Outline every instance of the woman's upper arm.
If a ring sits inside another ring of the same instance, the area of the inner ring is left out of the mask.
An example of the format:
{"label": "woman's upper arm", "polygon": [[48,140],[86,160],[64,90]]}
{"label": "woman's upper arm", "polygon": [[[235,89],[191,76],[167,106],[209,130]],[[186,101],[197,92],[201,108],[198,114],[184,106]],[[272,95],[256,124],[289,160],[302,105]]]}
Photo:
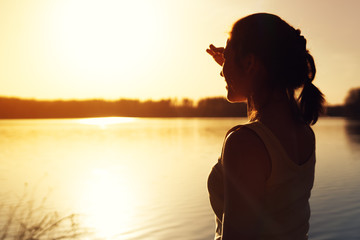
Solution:
{"label": "woman's upper arm", "polygon": [[234,239],[253,239],[256,235],[257,230],[261,223],[260,215],[263,207],[266,181],[270,173],[270,159],[265,146],[261,139],[251,130],[243,127],[228,136],[225,143],[223,158],[224,177],[225,201],[223,221],[223,240]]}

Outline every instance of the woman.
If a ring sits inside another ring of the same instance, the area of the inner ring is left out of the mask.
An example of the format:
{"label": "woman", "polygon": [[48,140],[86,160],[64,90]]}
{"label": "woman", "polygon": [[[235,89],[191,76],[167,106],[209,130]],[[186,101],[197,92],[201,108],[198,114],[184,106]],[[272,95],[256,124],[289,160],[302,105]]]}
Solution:
{"label": "woman", "polygon": [[300,33],[280,18],[272,14],[260,13],[242,18],[234,24],[225,49],[212,46],[206,51],[223,67],[221,74],[226,80],[227,98],[230,102],[248,102],[249,123],[231,128],[225,138],[222,154],[218,163],[213,167],[208,180],[208,186],[211,204],[216,216],[216,230],[215,239],[227,240],[232,239],[250,240],[255,239],[270,240],[304,240],[308,238],[310,210],[309,200],[314,178],[315,154],[315,136],[309,125],[315,124],[323,108],[324,99],[322,94],[312,83],[316,72],[313,58],[306,48],[306,40]]}

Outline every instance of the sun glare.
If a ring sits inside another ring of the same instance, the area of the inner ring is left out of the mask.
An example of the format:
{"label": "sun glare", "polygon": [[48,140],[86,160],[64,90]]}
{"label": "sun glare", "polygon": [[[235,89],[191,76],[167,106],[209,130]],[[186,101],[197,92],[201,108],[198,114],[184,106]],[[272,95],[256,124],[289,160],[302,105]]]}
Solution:
{"label": "sun glare", "polygon": [[[153,67],[154,59],[161,54],[155,54],[163,43],[161,41],[165,33],[164,28],[165,21],[163,12],[160,7],[153,2],[145,0],[127,1],[117,1],[113,0],[103,1],[77,0],[75,1],[58,1],[53,9],[52,38],[55,49],[58,66],[64,71],[63,74],[71,76],[78,76],[75,83],[82,81],[84,87],[88,86],[96,82],[101,81],[107,85],[110,80],[112,85],[118,83],[118,81],[127,81],[125,84],[133,84],[134,81],[128,81],[140,76]],[[113,82],[115,78],[117,82]]]}

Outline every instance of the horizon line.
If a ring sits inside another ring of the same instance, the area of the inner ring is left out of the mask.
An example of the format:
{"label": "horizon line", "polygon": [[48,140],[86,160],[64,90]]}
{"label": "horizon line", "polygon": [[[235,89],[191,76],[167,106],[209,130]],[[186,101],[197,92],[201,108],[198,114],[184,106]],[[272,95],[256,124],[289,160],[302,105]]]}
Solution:
{"label": "horizon line", "polygon": [[[199,101],[205,99],[220,98],[227,99],[225,98],[227,97],[218,95],[216,96],[209,96],[203,97],[196,99],[189,97],[174,97],[152,98],[140,98],[124,97],[114,98],[108,99],[99,97],[79,98],[44,98],[28,97],[12,96],[0,95],[0,98],[15,99],[33,101],[40,101],[38,102],[45,101],[91,101],[98,100],[96,101],[114,102],[120,100],[136,100],[140,102],[153,101],[172,100],[176,101],[189,100],[193,101],[194,103],[198,103]],[[346,103],[341,103],[329,104],[325,101],[325,107],[329,106],[333,107],[338,106],[344,106],[345,104]]]}

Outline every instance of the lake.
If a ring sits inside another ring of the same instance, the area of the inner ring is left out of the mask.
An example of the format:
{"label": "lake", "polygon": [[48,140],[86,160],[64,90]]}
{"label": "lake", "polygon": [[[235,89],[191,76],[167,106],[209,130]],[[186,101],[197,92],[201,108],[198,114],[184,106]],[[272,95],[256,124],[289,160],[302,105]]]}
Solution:
{"label": "lake", "polygon": [[[13,206],[20,202],[41,205],[40,212],[58,212],[59,216],[65,216],[72,213],[80,214],[80,224],[91,231],[91,239],[123,239],[130,240],[157,239],[179,239],[198,240],[213,239],[214,231],[214,216],[209,203],[207,189],[207,178],[221,151],[222,143],[226,131],[232,126],[247,122],[244,118],[93,118],[84,119],[0,120],[0,180],[1,186],[0,223],[5,224],[9,216],[8,206]],[[315,182],[311,199],[311,215],[310,240],[351,240],[360,239],[360,122],[352,121],[341,118],[321,118],[313,128],[317,138],[317,160]],[[13,222],[20,221],[18,216]]]}

